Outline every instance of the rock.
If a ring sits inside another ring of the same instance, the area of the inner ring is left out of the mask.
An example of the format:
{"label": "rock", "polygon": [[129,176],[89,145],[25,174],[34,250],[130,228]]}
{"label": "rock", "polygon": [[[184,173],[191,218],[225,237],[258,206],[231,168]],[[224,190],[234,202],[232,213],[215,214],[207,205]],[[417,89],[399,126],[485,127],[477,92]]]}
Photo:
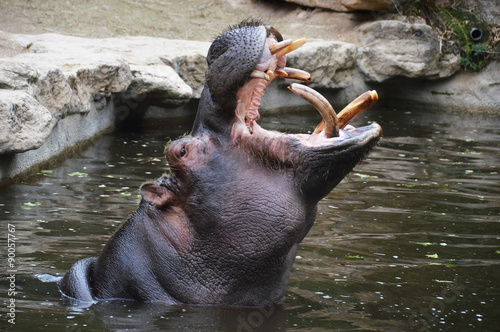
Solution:
{"label": "rock", "polygon": [[453,77],[441,80],[417,80],[409,84],[401,80],[383,84],[381,95],[386,95],[385,99],[392,105],[420,105],[426,107],[432,107],[436,109],[451,111],[464,111],[494,113],[498,114],[500,110],[500,94],[498,93],[500,84],[500,62],[494,60],[479,72],[465,71],[461,71],[454,75]]}
{"label": "rock", "polygon": [[[0,121],[0,179],[14,176],[102,132],[113,128],[117,120],[124,120],[119,116],[125,114],[132,115],[130,111],[135,107],[143,111],[149,106],[174,107],[189,101],[192,96],[192,90],[171,67],[166,66],[161,58],[172,59],[185,78],[195,86],[199,86],[199,68],[194,68],[201,60],[200,55],[207,52],[210,43],[172,40],[147,37],[130,37],[99,39],[80,38],[55,34],[31,35],[19,35],[0,32],[0,52],[6,58],[0,58],[0,89],[2,93]],[[117,106],[116,99],[122,104]]]}
{"label": "rock", "polygon": [[85,143],[113,127],[116,120],[116,115],[113,103],[108,103],[101,109],[93,109],[86,113],[74,114],[61,119],[54,125],[48,139],[39,148],[20,153],[0,154],[0,180],[11,178],[31,170],[36,170],[48,160],[52,158],[57,157],[62,153],[75,149],[75,146],[85,146]]}
{"label": "rock", "polygon": [[70,103],[72,99],[73,93],[67,78],[64,74],[61,68],[51,65],[36,64],[36,70],[38,74],[38,78],[35,91],[33,91],[33,95],[39,103],[46,107],[52,114],[54,122],[65,116],[70,108]]}
{"label": "rock", "polygon": [[310,73],[312,80],[311,87],[324,88],[344,88],[350,84],[350,79],[356,67],[357,57],[357,49],[356,45],[350,43],[325,41],[323,42],[309,42],[294,52],[287,55],[287,66],[293,67],[304,70]]}
{"label": "rock", "polygon": [[134,77],[126,90],[122,94],[122,98],[126,99],[129,104],[143,102],[149,105],[160,107],[173,107],[181,105],[189,101],[192,96],[192,88],[184,82],[171,67],[165,66],[132,66],[132,72]]}
{"label": "rock", "polygon": [[7,59],[0,62],[0,89],[24,90],[32,95],[35,89],[36,91],[36,84],[39,78],[39,75],[36,69],[30,67],[22,62],[9,59]]}
{"label": "rock", "polygon": [[[31,62],[35,60],[58,65],[67,76],[75,76],[75,84],[83,79],[82,83],[86,85],[85,75],[93,76],[96,83],[100,82],[102,76],[106,71],[95,66],[96,64],[123,67],[122,70],[116,70],[117,79],[127,78],[127,66],[134,66],[151,67],[146,76],[152,78],[155,72],[159,74],[158,78],[172,80],[168,85],[172,87],[178,85],[178,76],[174,74],[165,76],[164,71],[165,64],[173,67],[186,83],[196,89],[204,80],[204,68],[206,64],[204,57],[211,43],[205,42],[187,41],[148,37],[126,37],[99,39],[82,38],[55,34],[43,34],[34,36],[18,35],[11,35],[10,37],[16,45],[31,45],[29,49],[31,53],[19,54],[16,58]],[[119,91],[123,85],[127,85],[125,79],[122,85],[119,81],[82,92],[77,98],[83,103],[86,97],[94,92],[100,93],[103,88],[108,92],[114,93]],[[186,88],[182,87],[179,91],[178,101],[185,99]],[[85,68],[89,68],[91,73],[84,74]],[[88,112],[88,104],[81,109]],[[132,83],[132,77],[130,73],[128,84]],[[170,88],[170,96],[175,92]],[[121,86],[114,89],[117,84]],[[71,109],[79,109],[72,106]]]}
{"label": "rock", "polygon": [[[6,89],[23,90],[32,96],[52,113],[54,122],[70,114],[88,112],[91,108],[94,101],[102,96],[108,96],[112,93],[120,92],[127,88],[132,80],[132,76],[128,64],[121,60],[104,60],[90,56],[86,57],[84,63],[69,66],[62,61],[61,56],[52,55],[48,60],[46,56],[38,57],[31,54],[27,54],[21,58],[0,59],[0,88]],[[58,62],[63,64],[57,66]]]}
{"label": "rock", "polygon": [[[393,10],[395,5],[392,0],[286,0],[284,1],[295,3],[307,7],[328,9],[330,10],[342,12],[348,12],[362,10],[374,11]],[[395,2],[399,5],[400,1]]]}
{"label": "rock", "polygon": [[94,102],[100,100],[104,97],[109,97],[111,94],[123,92],[129,86],[132,81],[132,74],[128,63],[122,59],[113,59],[109,60],[98,59],[95,54],[91,59],[94,59],[91,64],[82,64],[80,68],[68,73],[68,82],[72,89],[73,94],[67,114],[82,113],[89,112],[94,106]]}
{"label": "rock", "polygon": [[52,128],[52,116],[50,112],[25,91],[0,89],[0,154],[23,152],[40,147],[50,135]]}
{"label": "rock", "polygon": [[412,24],[396,21],[377,21],[361,26],[360,31],[363,46],[360,50],[360,56],[358,65],[369,81],[382,82],[392,77],[401,76],[412,78],[426,78],[431,79],[447,77],[452,75],[459,70],[460,55],[449,54],[445,56],[440,52],[440,44],[438,38],[434,35],[431,27],[424,24]]}
{"label": "rock", "polygon": [[465,0],[466,3],[469,8],[474,8],[476,13],[478,12],[483,20],[491,24],[495,24],[500,25],[500,2],[497,0],[483,0],[479,1],[475,0]]}
{"label": "rock", "polygon": [[205,81],[205,72],[208,67],[205,56],[201,54],[191,54],[189,55],[181,56],[173,58],[171,61],[167,59],[163,58],[162,59],[165,63],[172,67],[183,80],[187,84],[192,88],[193,92],[193,98],[200,98],[201,94]]}

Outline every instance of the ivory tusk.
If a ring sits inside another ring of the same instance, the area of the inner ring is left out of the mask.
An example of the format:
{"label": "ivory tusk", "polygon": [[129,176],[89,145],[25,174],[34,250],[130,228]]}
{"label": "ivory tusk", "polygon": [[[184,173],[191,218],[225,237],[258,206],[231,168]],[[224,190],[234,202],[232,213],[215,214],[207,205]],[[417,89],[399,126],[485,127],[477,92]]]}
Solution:
{"label": "ivory tusk", "polygon": [[310,73],[306,72],[306,71],[294,68],[289,67],[285,67],[283,70],[287,73],[287,78],[290,78],[300,80],[305,82],[306,83],[310,83],[311,81],[311,77]]}
{"label": "ivory tusk", "polygon": [[288,39],[277,43],[270,46],[269,47],[271,54],[274,54],[293,43],[292,39]]}
{"label": "ivory tusk", "polygon": [[279,58],[297,49],[302,46],[306,43],[306,39],[304,38],[300,39],[299,39],[293,42],[289,45],[285,47],[276,53],[276,58]]}
{"label": "ivory tusk", "polygon": [[373,91],[368,91],[364,93],[357,98],[349,104],[338,114],[339,128],[342,129],[355,119],[355,118],[361,114],[375,103],[378,99],[378,95],[376,91],[372,90]]}
{"label": "ivory tusk", "polygon": [[279,77],[284,78],[288,77],[288,73],[283,69],[279,68],[276,68],[275,71],[276,76]]}
{"label": "ivory tusk", "polygon": [[323,130],[327,138],[339,136],[339,128],[337,116],[333,108],[329,102],[321,94],[309,87],[300,84],[292,83],[288,88],[293,92],[308,102],[316,108],[323,117],[324,126]]}

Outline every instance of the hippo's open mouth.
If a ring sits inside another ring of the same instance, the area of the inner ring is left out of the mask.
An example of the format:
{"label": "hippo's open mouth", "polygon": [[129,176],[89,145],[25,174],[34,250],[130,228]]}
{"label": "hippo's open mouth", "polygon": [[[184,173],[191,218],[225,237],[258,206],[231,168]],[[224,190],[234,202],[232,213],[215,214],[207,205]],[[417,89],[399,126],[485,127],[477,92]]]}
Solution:
{"label": "hippo's open mouth", "polygon": [[[278,41],[272,33],[266,39],[266,43],[259,62],[251,74],[246,84],[238,90],[237,97],[238,102],[235,112],[236,117],[232,130],[232,138],[233,142],[243,138],[260,137],[269,137],[283,134],[265,130],[256,123],[260,116],[258,108],[265,89],[275,77],[294,79],[307,83],[311,82],[311,75],[304,70],[286,67],[286,54],[302,46],[306,41],[305,39]],[[358,145],[381,135],[381,128],[376,124],[360,128],[353,127],[349,123],[376,102],[378,98],[376,91],[368,91],[358,97],[347,106],[337,115],[330,103],[320,93],[302,84],[293,83],[288,88],[315,107],[321,115],[323,119],[312,134],[290,134],[285,136],[295,137],[301,143],[309,147],[328,146],[348,140]]]}

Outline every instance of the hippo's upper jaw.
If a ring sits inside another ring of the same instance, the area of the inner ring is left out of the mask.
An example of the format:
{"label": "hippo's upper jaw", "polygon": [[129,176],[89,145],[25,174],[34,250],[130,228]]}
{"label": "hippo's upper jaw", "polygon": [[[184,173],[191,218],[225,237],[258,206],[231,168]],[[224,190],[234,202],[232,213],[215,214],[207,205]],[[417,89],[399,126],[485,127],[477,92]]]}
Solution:
{"label": "hippo's upper jaw", "polygon": [[307,72],[286,67],[286,53],[303,44],[305,40],[292,41],[283,39],[275,29],[261,25],[257,22],[246,22],[225,32],[214,41],[208,53],[207,82],[202,94],[192,134],[174,141],[165,151],[172,173],[141,187],[142,200],[138,209],[109,240],[97,260],[88,259],[74,265],[61,281],[60,286],[65,295],[82,299],[103,299],[122,298],[173,303],[250,306],[262,306],[282,301],[299,244],[313,225],[317,202],[329,193],[375,144],[382,132],[377,123],[358,129],[347,124],[377,99],[375,92],[366,92],[337,115],[326,99],[305,85],[292,84],[290,89],[314,105],[323,116],[323,120],[312,134],[287,134],[265,130],[257,124],[260,99],[266,86],[276,77],[287,77],[307,82],[311,79]]}

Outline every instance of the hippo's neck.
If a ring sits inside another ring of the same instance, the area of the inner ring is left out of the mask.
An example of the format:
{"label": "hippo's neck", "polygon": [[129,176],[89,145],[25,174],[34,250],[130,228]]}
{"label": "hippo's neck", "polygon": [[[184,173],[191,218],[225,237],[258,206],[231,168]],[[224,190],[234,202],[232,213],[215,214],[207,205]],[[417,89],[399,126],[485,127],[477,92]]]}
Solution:
{"label": "hippo's neck", "polygon": [[192,131],[192,135],[195,136],[199,135],[203,132],[209,131],[220,138],[229,137],[231,125],[230,124],[234,116],[234,112],[224,112],[221,107],[213,98],[206,83],[201,95],[197,112]]}

